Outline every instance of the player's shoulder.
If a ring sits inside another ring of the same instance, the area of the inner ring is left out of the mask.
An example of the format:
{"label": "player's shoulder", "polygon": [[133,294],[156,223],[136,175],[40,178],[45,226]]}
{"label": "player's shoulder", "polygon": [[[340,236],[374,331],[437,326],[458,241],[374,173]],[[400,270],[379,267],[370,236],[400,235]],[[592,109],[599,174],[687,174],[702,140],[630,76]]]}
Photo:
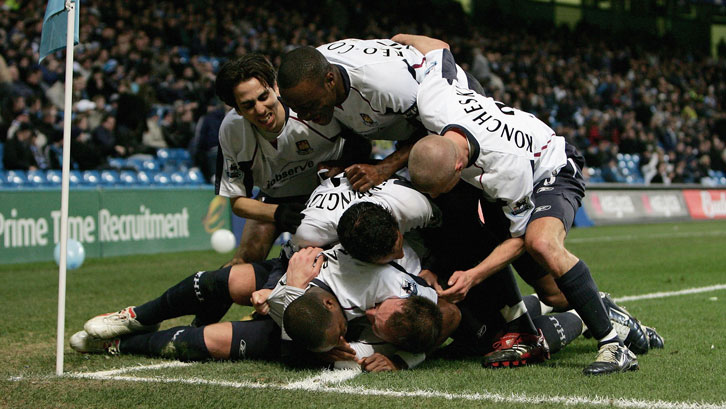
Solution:
{"label": "player's shoulder", "polygon": [[322,125],[300,119],[297,113],[290,109],[288,119],[282,132],[291,133],[301,133],[308,134],[313,133],[328,139],[336,137],[342,130],[340,123],[336,118],[333,118],[329,124]]}
{"label": "player's shoulder", "polygon": [[231,109],[224,117],[220,127],[220,139],[234,137],[238,137],[246,135],[253,136],[253,128],[251,123],[241,115],[237,113],[235,109]]}

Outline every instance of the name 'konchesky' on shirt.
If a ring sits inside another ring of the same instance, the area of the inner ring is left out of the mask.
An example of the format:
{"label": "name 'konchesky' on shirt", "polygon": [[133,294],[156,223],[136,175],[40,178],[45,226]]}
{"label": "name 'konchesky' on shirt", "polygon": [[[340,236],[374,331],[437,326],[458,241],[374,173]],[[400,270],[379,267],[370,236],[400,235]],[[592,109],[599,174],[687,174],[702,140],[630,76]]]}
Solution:
{"label": "name 'konchesky' on shirt", "polygon": [[533,208],[532,193],[535,184],[554,175],[566,164],[565,141],[563,137],[557,136],[551,128],[533,115],[508,106],[491,98],[475,93],[457,81],[454,58],[448,50],[434,50],[426,55],[425,77],[421,84],[417,98],[418,110],[422,122],[429,131],[441,135],[450,130],[456,130],[468,139],[470,160],[466,168],[462,171],[461,178],[468,183],[483,190],[484,196],[490,200],[504,202],[503,210],[510,223],[510,233],[513,238],[523,236]]}

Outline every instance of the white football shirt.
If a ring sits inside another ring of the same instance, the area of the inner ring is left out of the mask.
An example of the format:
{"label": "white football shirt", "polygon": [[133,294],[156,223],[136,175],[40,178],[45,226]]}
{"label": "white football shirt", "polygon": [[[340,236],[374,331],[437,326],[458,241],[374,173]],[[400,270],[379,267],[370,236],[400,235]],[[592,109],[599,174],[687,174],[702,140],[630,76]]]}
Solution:
{"label": "white football shirt", "polygon": [[[348,98],[340,105],[335,108],[334,115],[342,124],[358,134],[369,139],[402,140],[408,139],[418,126],[410,121],[417,121],[416,98],[419,83],[424,77],[424,56],[413,47],[400,44],[387,39],[362,40],[358,39],[345,39],[317,47],[329,62],[340,68]],[[459,68],[457,73],[459,80],[465,80],[465,73]]]}
{"label": "white football shirt", "polygon": [[390,211],[398,222],[400,231],[406,233],[418,228],[435,225],[440,221],[439,212],[424,195],[413,188],[409,182],[395,178],[391,178],[363,193],[354,191],[346,177],[342,174],[321,181],[320,185],[314,190],[306,204],[306,208],[303,212],[304,218],[289,243],[284,247],[289,256],[298,249],[311,246],[318,247],[327,247],[338,242],[337,231],[338,222],[343,213],[352,205],[361,202],[370,202],[378,204]]}
{"label": "white football shirt", "polygon": [[504,202],[503,210],[510,222],[510,232],[513,238],[523,236],[533,208],[532,193],[535,184],[554,175],[566,164],[565,139],[556,135],[552,129],[533,115],[507,106],[491,98],[477,94],[458,82],[453,57],[448,50],[435,50],[426,55],[426,75],[420,87],[417,98],[418,108],[422,123],[431,132],[442,135],[450,129],[456,129],[465,135],[469,144],[470,162],[462,172],[461,178],[468,183],[482,189],[486,198],[493,201],[500,200]]}
{"label": "white football shirt", "polygon": [[[341,127],[336,120],[325,126],[300,120],[295,113],[286,107],[286,121],[279,135],[266,136],[233,109],[228,112],[223,120],[219,133],[219,140],[223,164],[222,168],[217,170],[217,194],[226,197],[247,197],[251,194],[253,186],[258,186],[261,191],[272,197],[286,197],[310,194],[318,184],[317,173],[317,166],[320,162],[339,158],[342,152],[344,141],[340,135]],[[275,147],[271,141],[276,141]]]}

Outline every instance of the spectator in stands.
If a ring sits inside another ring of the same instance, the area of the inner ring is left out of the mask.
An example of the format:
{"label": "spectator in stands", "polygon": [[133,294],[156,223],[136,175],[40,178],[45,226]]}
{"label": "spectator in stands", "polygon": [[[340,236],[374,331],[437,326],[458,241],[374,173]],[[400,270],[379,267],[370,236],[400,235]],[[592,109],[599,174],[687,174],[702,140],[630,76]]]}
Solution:
{"label": "spectator in stands", "polygon": [[18,125],[13,136],[6,141],[4,149],[3,162],[5,169],[14,170],[34,170],[46,163],[43,159],[39,164],[37,159],[41,159],[36,155],[38,148],[34,146],[35,136],[35,131],[28,122],[23,122]]}

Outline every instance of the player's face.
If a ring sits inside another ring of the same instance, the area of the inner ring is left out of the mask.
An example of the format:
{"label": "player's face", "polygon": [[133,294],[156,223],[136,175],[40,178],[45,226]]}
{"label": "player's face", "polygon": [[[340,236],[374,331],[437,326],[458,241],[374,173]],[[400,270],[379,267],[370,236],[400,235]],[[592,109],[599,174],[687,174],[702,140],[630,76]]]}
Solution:
{"label": "player's face", "polygon": [[273,88],[260,82],[257,78],[252,78],[238,84],[233,91],[237,106],[236,111],[256,127],[261,130],[269,132],[280,132],[284,124],[285,118],[284,108],[277,98],[277,94]]}
{"label": "player's face", "polygon": [[378,264],[386,264],[394,260],[400,259],[404,257],[403,246],[403,235],[399,230],[397,233],[397,239],[392,250],[389,254],[378,259],[373,261],[373,263]]}
{"label": "player's face", "polygon": [[322,346],[312,352],[326,352],[331,350],[338,346],[344,345],[346,342],[344,338],[347,328],[347,320],[340,306],[338,305],[336,310],[333,315],[333,321],[326,332],[326,341]]}
{"label": "player's face", "polygon": [[383,340],[390,343],[394,343],[397,338],[395,328],[391,328],[388,323],[392,315],[397,312],[402,310],[406,299],[400,298],[389,298],[378,304],[374,307],[366,310],[366,316],[371,324],[373,333],[378,337]]}
{"label": "player's face", "polygon": [[425,189],[424,193],[427,193],[431,198],[435,198],[439,196],[452,190],[456,186],[460,179],[461,175],[461,171],[456,171],[450,178],[443,183],[433,187]]}
{"label": "player's face", "polygon": [[330,82],[326,81],[321,83],[313,80],[307,80],[299,83],[293,87],[281,90],[281,96],[283,100],[293,111],[297,113],[300,119],[313,122],[322,125],[327,125],[332,121],[335,107],[335,92]]}

